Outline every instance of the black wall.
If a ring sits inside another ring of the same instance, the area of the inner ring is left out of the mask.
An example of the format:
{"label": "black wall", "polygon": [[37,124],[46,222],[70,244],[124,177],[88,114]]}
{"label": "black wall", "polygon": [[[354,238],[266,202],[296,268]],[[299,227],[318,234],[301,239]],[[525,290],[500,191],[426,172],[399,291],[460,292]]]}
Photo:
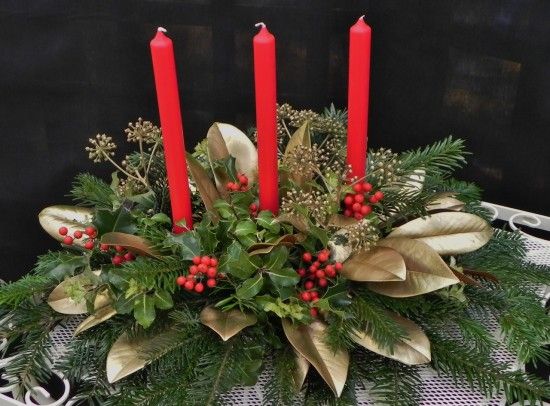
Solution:
{"label": "black wall", "polygon": [[451,133],[466,140],[474,154],[461,177],[478,182],[486,191],[487,200],[549,215],[550,101],[550,0],[442,0],[422,1],[394,0],[364,1],[294,0],[193,0],[135,1],[65,0],[49,1],[0,0],[0,232],[1,278],[11,279],[29,270],[37,254],[57,245],[40,229],[35,215],[46,205],[69,202],[65,196],[73,176],[80,171],[91,171],[108,176],[107,168],[91,165],[83,150],[88,137],[98,132],[106,132],[123,139],[122,128],[139,116],[158,122],[148,42],[159,25],[165,26],[175,44],[187,145],[190,149],[205,133],[212,120],[227,121],[245,128],[254,122],[251,45],[255,22],[264,21],[277,38],[279,100],[301,107],[321,108],[332,102],[341,107],[346,105],[348,28],[364,12],[373,31],[370,147],[387,146],[400,150],[431,142]]}

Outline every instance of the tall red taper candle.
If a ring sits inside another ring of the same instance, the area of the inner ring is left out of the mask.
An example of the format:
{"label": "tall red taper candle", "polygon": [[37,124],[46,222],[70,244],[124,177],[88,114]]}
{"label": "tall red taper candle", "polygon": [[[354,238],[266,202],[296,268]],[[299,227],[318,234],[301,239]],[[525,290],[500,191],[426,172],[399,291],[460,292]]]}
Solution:
{"label": "tall red taper candle", "polygon": [[172,40],[165,35],[166,29],[159,27],[156,35],[150,43],[162,133],[171,204],[174,227],[173,231],[177,233],[187,230],[175,224],[185,219],[187,229],[192,229],[192,212],[187,170],[186,155],[182,122],[173,46]]}
{"label": "tall red taper candle", "polygon": [[279,209],[278,178],[276,104],[276,68],[275,39],[262,22],[255,26],[261,26],[259,33],[253,38],[256,114],[256,120],[258,137],[258,152],[259,162],[258,167],[259,199],[260,209],[269,210],[276,214]]}
{"label": "tall red taper candle", "polygon": [[348,122],[347,145],[347,162],[351,167],[351,177],[365,178],[366,168],[368,129],[369,86],[370,78],[371,42],[371,29],[364,21],[364,16],[361,16],[356,23],[350,29],[349,64],[348,93]]}

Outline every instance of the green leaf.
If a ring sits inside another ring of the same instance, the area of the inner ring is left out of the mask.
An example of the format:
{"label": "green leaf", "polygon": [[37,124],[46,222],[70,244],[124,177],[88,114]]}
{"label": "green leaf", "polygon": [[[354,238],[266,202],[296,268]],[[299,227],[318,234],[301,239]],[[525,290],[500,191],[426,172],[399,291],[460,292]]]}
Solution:
{"label": "green leaf", "polygon": [[77,269],[86,267],[89,263],[88,257],[84,255],[78,255],[68,252],[50,252],[39,257],[34,270],[41,275],[47,275],[59,280],[63,279],[66,276],[73,275]]}
{"label": "green leaf", "polygon": [[148,328],[153,322],[156,316],[155,307],[155,301],[154,297],[146,294],[142,294],[141,297],[136,300],[134,304],[134,316],[137,322],[145,328]]}
{"label": "green leaf", "polygon": [[209,226],[209,222],[203,220],[202,222],[196,225],[194,229],[199,238],[201,247],[203,253],[209,254],[213,254],[216,250],[218,243],[218,239],[215,231],[216,229]]}
{"label": "green leaf", "polygon": [[260,291],[263,286],[264,280],[262,274],[257,274],[254,278],[248,279],[236,290],[236,294],[237,298],[242,299],[249,299],[257,295]]}
{"label": "green leaf", "polygon": [[290,268],[284,268],[280,269],[277,269],[265,271],[265,272],[269,277],[276,288],[280,288],[294,286],[299,282],[300,278],[294,269]]}
{"label": "green leaf", "polygon": [[131,201],[135,203],[137,208],[145,212],[146,211],[155,208],[157,202],[155,193],[151,190],[145,193],[127,197],[127,200]]}
{"label": "green leaf", "polygon": [[220,271],[230,274],[241,279],[247,279],[254,273],[257,267],[252,261],[251,257],[244,250],[239,242],[235,241],[228,247],[226,252],[221,256],[219,266]]}
{"label": "green leaf", "polygon": [[351,304],[351,299],[348,293],[347,283],[341,282],[337,284],[329,287],[326,292],[322,297],[322,299],[328,300],[330,304],[340,306],[346,306]]}
{"label": "green leaf", "polygon": [[106,209],[96,209],[93,222],[97,229],[99,236],[108,232],[116,231],[133,234],[137,231],[137,228],[133,221],[133,220],[128,203],[126,203],[114,212]]}
{"label": "green leaf", "polygon": [[271,211],[264,210],[259,213],[256,219],[258,225],[274,234],[278,234],[280,231],[280,224],[273,215]]}
{"label": "green leaf", "polygon": [[167,239],[169,242],[177,246],[179,254],[181,255],[181,259],[186,260],[192,260],[193,257],[201,254],[201,248],[200,243],[196,236],[194,232],[189,231],[179,234],[172,234],[170,233]]}
{"label": "green leaf", "polygon": [[310,224],[309,231],[309,233],[317,239],[322,243],[323,247],[327,246],[329,240],[327,232],[319,227],[316,226],[312,224]]}
{"label": "green leaf", "polygon": [[267,261],[264,267],[269,270],[274,271],[282,269],[285,263],[288,259],[288,249],[284,246],[278,246],[270,252],[267,258]]}
{"label": "green leaf", "polygon": [[256,228],[256,224],[251,220],[244,220],[246,221],[242,221],[238,222],[235,228],[234,233],[238,236],[248,236],[252,234],[255,234],[257,230]]}
{"label": "green leaf", "polygon": [[225,219],[229,219],[233,220],[237,218],[232,207],[227,201],[219,199],[215,201],[213,206],[217,211],[220,217]]}
{"label": "green leaf", "polygon": [[170,293],[164,290],[157,290],[154,292],[155,306],[157,308],[165,310],[173,307],[173,301],[171,296]]}
{"label": "green leaf", "polygon": [[172,222],[169,216],[168,216],[164,213],[155,213],[150,219],[157,223],[172,225]]}

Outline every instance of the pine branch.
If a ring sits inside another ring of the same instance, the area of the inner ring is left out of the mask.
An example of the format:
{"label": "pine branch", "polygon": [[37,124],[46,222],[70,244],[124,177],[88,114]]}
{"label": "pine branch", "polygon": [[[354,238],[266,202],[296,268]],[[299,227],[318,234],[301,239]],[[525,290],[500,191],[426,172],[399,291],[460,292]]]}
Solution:
{"label": "pine branch", "polygon": [[284,406],[293,404],[296,397],[296,391],[292,373],[296,366],[293,352],[287,347],[273,351],[271,359],[273,370],[272,374],[264,387],[265,390],[262,404],[265,406]]}
{"label": "pine branch", "polygon": [[33,275],[27,274],[17,281],[2,285],[0,285],[0,306],[8,306],[13,309],[23,302],[31,299],[36,295],[41,294],[55,286],[56,282],[50,278],[40,275]]}
{"label": "pine branch", "polygon": [[77,175],[73,182],[72,187],[69,193],[73,200],[80,205],[101,208],[112,209],[117,199],[116,195],[108,184],[102,180],[88,173],[84,173]]}

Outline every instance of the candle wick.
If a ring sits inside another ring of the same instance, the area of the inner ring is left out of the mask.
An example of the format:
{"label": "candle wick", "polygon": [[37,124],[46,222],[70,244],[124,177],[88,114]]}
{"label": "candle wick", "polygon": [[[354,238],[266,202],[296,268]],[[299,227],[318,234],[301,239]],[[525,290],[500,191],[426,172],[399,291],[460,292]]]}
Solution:
{"label": "candle wick", "polygon": [[259,22],[255,24],[255,27],[259,27],[266,28],[266,24],[263,22]]}
{"label": "candle wick", "polygon": [[365,14],[364,14],[360,16],[358,20],[359,21],[360,20],[364,20],[365,18]]}
{"label": "candle wick", "polygon": [[157,30],[159,32],[166,33],[167,31],[168,30],[163,27],[158,27]]}

